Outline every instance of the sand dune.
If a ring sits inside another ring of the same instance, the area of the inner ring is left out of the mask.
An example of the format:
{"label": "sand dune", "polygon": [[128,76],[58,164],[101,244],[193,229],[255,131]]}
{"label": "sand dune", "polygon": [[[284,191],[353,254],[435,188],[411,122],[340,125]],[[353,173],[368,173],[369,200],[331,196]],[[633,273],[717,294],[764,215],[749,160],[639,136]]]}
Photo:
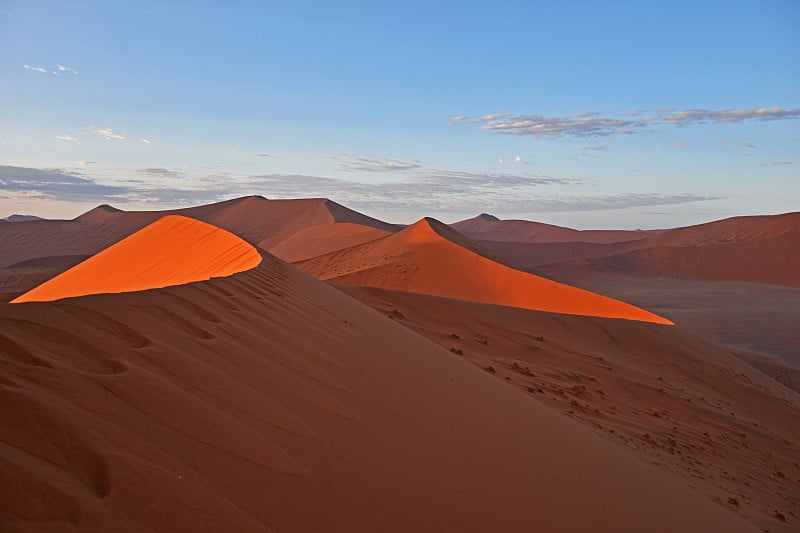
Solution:
{"label": "sand dune", "polygon": [[593,272],[578,274],[573,273],[557,280],[572,285],[611,296],[651,310],[674,321],[677,325],[705,338],[717,345],[762,356],[774,362],[791,365],[800,370],[800,308],[800,287],[792,287],[744,282],[687,280],[672,278],[658,278]]}
{"label": "sand dune", "polygon": [[378,240],[296,263],[303,269],[321,279],[347,285],[379,287],[448,297],[457,299],[562,313],[627,319],[672,324],[668,320],[625,303],[519,271],[498,263],[487,257],[484,251],[457,232],[434,219],[424,219],[400,232]]}
{"label": "sand dune", "polygon": [[229,232],[197,220],[175,215],[163,217],[139,231],[15,299],[11,303],[55,300],[91,294],[131,292],[182,284],[226,276],[252,268],[260,263],[261,257],[254,247]]}
{"label": "sand dune", "polygon": [[258,267],[226,278],[135,293],[85,296],[65,301],[0,306],[0,530],[71,529],[109,531],[516,531],[536,529],[547,531],[750,531],[756,528],[674,478],[467,362],[334,289],[267,256]]}
{"label": "sand dune", "polygon": [[660,231],[599,230],[577,230],[543,223],[524,220],[501,220],[491,215],[482,214],[474,218],[450,224],[454,229],[475,240],[523,243],[551,243],[555,242],[564,243],[578,242],[600,244],[606,244],[630,241],[640,241]]}
{"label": "sand dune", "polygon": [[[779,215],[736,217],[683,228],[641,232],[606,232],[578,231],[544,225],[535,222],[485,220],[480,217],[452,225],[478,241],[481,245],[512,266],[549,277],[554,276],[567,277],[589,272],[616,273],[638,276],[651,276],[720,281],[743,281],[798,286],[800,282],[800,233],[800,212]],[[639,239],[630,239],[624,235],[639,235]]]}
{"label": "sand dune", "polygon": [[33,215],[13,214],[3,218],[0,218],[0,222],[27,222],[32,221],[45,220],[43,218]]}
{"label": "sand dune", "polygon": [[583,272],[601,272],[625,274],[637,276],[651,276],[716,281],[742,281],[794,286],[800,286],[800,230],[777,235],[721,244],[666,246],[655,246],[595,259],[574,259],[564,262],[535,267],[531,270],[547,276],[557,272],[577,274]]}
{"label": "sand dune", "polygon": [[258,245],[276,256],[288,262],[294,262],[308,259],[358,245],[385,237],[391,234],[387,231],[358,224],[344,223],[320,224],[303,229],[285,238],[261,241]]}
{"label": "sand dune", "polygon": [[[799,428],[796,423],[800,395],[763,375],[728,352],[698,338],[679,327],[665,328],[645,323],[551,314],[382,289],[343,287],[346,292],[382,312],[400,317],[396,321],[460,356],[544,406],[584,424],[587,428],[625,447],[638,456],[681,478],[711,499],[723,503],[769,531],[792,530],[800,511],[800,500],[786,494],[796,487]],[[776,509],[793,523],[784,524],[775,518]],[[784,472],[789,478],[782,478],[775,472]],[[729,503],[733,497],[739,505]]]}
{"label": "sand dune", "polygon": [[122,211],[107,205],[99,206],[71,221],[42,221],[5,224],[0,227],[0,248],[4,251],[0,258],[0,268],[36,258],[63,255],[93,255],[165,215],[179,215],[197,219],[222,228],[255,245],[268,239],[281,239],[310,226],[340,222],[353,223],[388,231],[397,231],[396,227],[354,211],[326,199],[268,200],[259,196],[249,196],[222,202],[190,208],[162,211]]}
{"label": "sand dune", "polygon": [[629,241],[605,244],[582,242],[556,242],[534,243],[507,241],[475,240],[475,242],[492,253],[506,263],[520,269],[526,269],[541,266],[560,263],[572,260],[602,258],[622,253],[640,248],[642,241]]}

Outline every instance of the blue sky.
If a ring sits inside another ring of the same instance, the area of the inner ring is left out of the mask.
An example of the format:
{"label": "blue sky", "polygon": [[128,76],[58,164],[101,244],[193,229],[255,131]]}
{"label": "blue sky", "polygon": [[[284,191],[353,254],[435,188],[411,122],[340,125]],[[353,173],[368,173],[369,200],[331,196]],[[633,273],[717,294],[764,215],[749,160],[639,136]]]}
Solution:
{"label": "blue sky", "polygon": [[255,193],[272,198],[323,196],[392,222],[410,222],[426,214],[449,222],[487,211],[503,218],[526,218],[575,227],[661,227],[683,225],[736,215],[800,210],[800,3],[794,1],[736,2],[395,2],[123,2],[0,0],[0,215],[24,213],[71,218],[101,202],[127,209],[170,208]]}

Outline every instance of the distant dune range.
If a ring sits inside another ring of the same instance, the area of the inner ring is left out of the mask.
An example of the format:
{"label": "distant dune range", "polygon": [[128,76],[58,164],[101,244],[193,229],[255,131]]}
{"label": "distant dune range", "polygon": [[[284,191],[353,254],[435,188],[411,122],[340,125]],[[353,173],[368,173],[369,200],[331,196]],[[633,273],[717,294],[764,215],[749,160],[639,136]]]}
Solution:
{"label": "distant dune range", "polygon": [[[122,531],[302,531],[527,530],[792,531],[800,520],[797,407],[800,401],[791,368],[714,345],[644,309],[512,268],[519,265],[499,246],[553,245],[577,252],[617,246],[623,254],[648,250],[647,241],[673,248],[743,245],[796,235],[796,214],[738,219],[676,230],[585,232],[521,221],[508,224],[486,215],[450,227],[430,218],[405,228],[372,219],[327,200],[271,200],[251,197],[169,212],[123,212],[104,205],[72,221],[37,221],[0,224],[0,291],[20,304],[0,304],[0,530],[18,531],[69,528]],[[556,278],[588,288],[593,280],[656,311],[678,309],[649,288],[666,278],[593,269],[554,270]],[[322,279],[300,272],[284,259]]]}
{"label": "distant dune range", "polygon": [[513,220],[503,221],[484,215],[452,225],[514,267],[547,276],[565,276],[596,272],[632,275],[722,281],[743,281],[800,286],[800,212],[780,215],[737,217],[684,228],[649,231],[578,231],[533,222]]}
{"label": "distant dune range", "polygon": [[37,258],[55,256],[95,254],[167,214],[179,215],[197,219],[222,228],[253,244],[267,240],[287,237],[300,230],[314,225],[345,222],[392,231],[397,227],[358,213],[329,200],[322,199],[268,200],[256,195],[192,208],[163,211],[121,211],[108,205],[100,206],[72,220],[44,220],[3,224],[0,228],[0,268]]}

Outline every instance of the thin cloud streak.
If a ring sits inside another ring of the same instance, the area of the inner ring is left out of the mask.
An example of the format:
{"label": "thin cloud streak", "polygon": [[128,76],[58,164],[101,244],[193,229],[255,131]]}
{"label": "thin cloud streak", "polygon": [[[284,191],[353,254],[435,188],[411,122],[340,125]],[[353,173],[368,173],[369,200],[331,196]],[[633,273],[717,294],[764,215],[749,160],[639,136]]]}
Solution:
{"label": "thin cloud streak", "polygon": [[100,128],[102,129],[95,129],[94,132],[99,135],[109,140],[125,140],[126,138],[119,134],[115,133],[110,129]]}
{"label": "thin cloud streak", "polygon": [[[266,174],[238,178],[224,172],[190,177],[177,170],[156,168],[105,169],[118,180],[112,185],[76,170],[0,166],[0,191],[35,198],[67,201],[108,203],[153,202],[169,205],[205,203],[238,196],[260,194],[272,198],[328,197],[357,209],[389,212],[414,211],[436,214],[489,210],[500,213],[590,211],[688,203],[721,199],[725,197],[690,194],[626,193],[611,195],[580,195],[537,192],[539,187],[578,184],[584,181],[580,178],[562,178],[539,175],[490,174],[441,170],[419,173],[410,179],[378,184],[371,184],[349,180],[302,175]],[[195,187],[163,186],[164,181],[177,184],[193,183]],[[85,168],[93,162],[75,162]],[[130,178],[119,181],[120,174]]]}
{"label": "thin cloud streak", "polygon": [[692,109],[681,111],[675,111],[670,108],[665,108],[653,114],[639,117],[640,111],[635,114],[627,113],[624,117],[604,116],[598,112],[583,112],[565,116],[547,117],[532,115],[491,114],[476,118],[471,118],[466,115],[451,116],[451,124],[456,123],[475,124],[478,129],[493,134],[528,136],[536,140],[544,138],[558,138],[564,136],[583,138],[638,134],[654,127],[663,126],[683,127],[707,124],[731,124],[753,121],[763,122],[800,119],[800,108],[786,108],[775,107],[717,111],[705,109]]}
{"label": "thin cloud streak", "polygon": [[344,154],[335,158],[337,162],[334,167],[335,170],[347,172],[382,172],[405,171],[421,168],[417,161],[411,160],[406,161],[397,159],[376,158],[370,155],[360,156],[349,154]]}

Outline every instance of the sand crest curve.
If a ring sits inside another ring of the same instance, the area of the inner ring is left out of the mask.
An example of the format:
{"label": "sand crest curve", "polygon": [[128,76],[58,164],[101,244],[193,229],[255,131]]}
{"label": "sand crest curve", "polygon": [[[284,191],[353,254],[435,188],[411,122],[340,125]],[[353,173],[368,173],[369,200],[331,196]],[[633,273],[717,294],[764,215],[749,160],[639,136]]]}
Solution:
{"label": "sand crest curve", "polygon": [[230,232],[198,220],[171,214],[161,218],[144,228],[15,299],[11,303],[55,300],[92,294],[130,292],[190,283],[233,274],[254,268],[261,263],[261,255],[254,247]]}

